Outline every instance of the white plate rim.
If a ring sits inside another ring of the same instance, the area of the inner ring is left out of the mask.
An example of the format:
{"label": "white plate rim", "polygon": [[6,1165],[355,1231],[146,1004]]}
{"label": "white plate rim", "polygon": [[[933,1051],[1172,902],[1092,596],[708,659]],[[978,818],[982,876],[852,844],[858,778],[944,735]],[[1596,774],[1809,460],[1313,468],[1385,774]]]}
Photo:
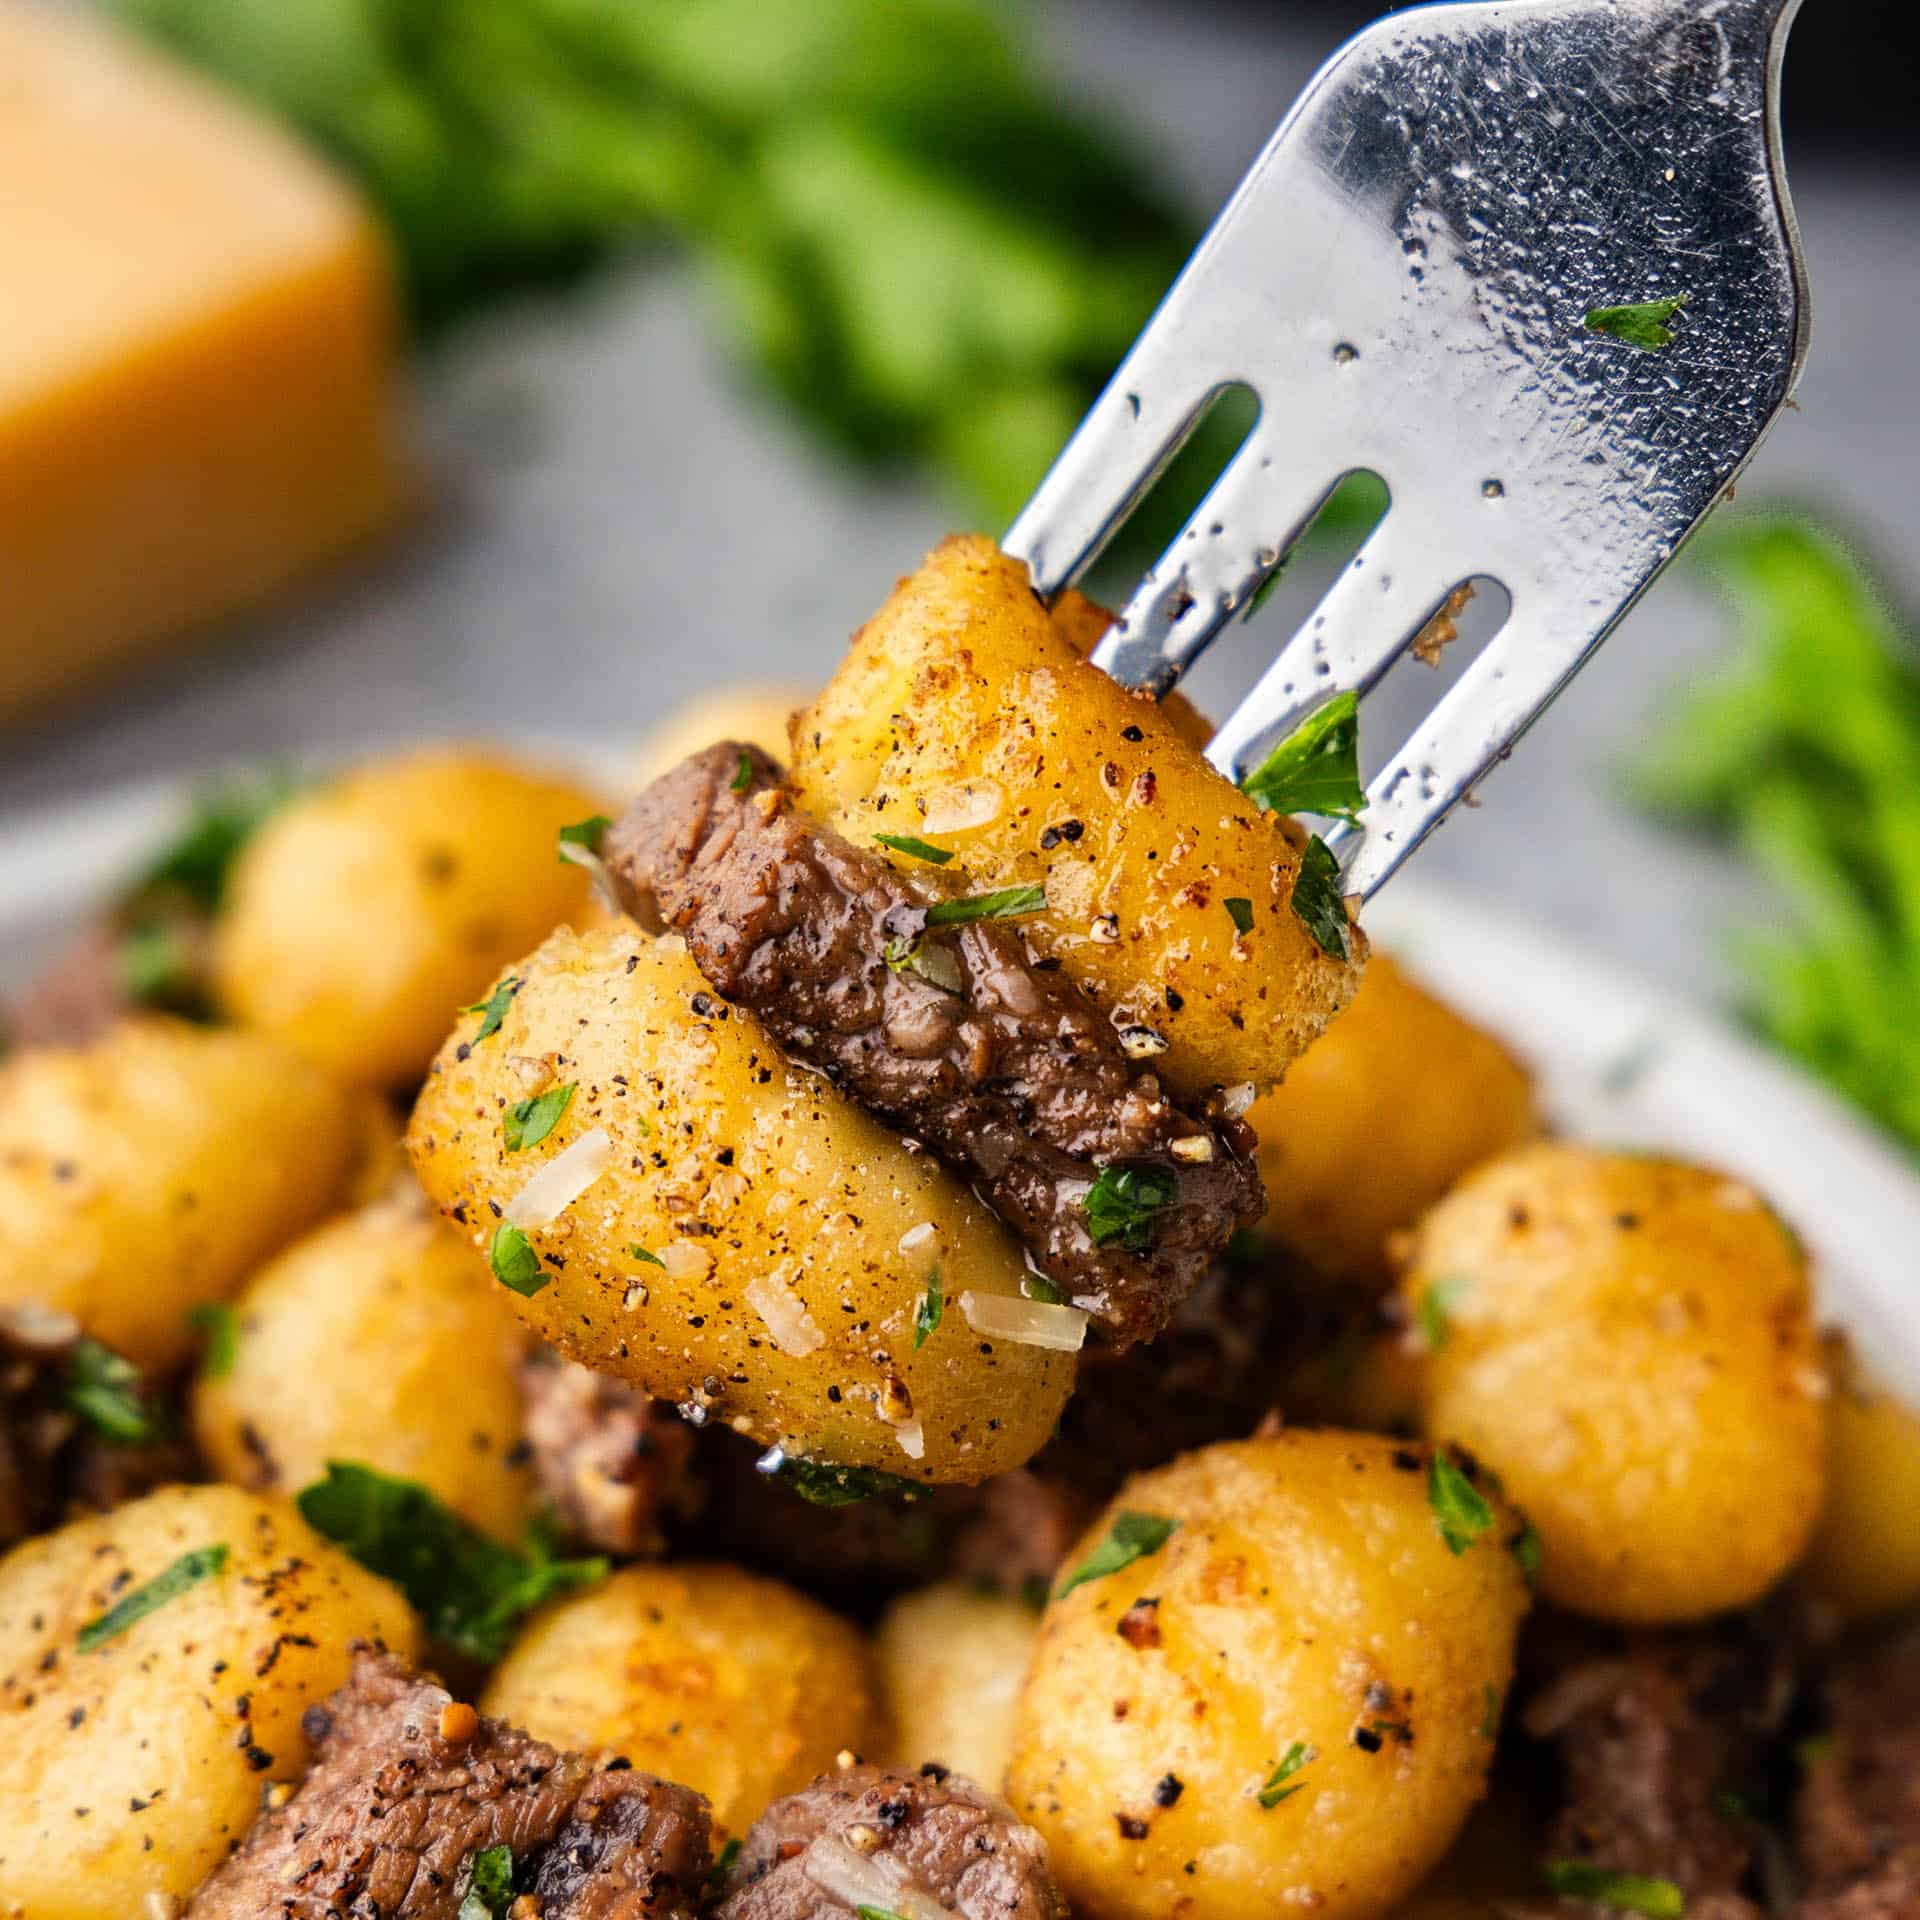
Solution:
{"label": "white plate rim", "polygon": [[[1714,1015],[1485,901],[1425,883],[1416,875],[1399,880],[1369,911],[1368,929],[1438,993],[1499,1035],[1540,1074],[1547,1113],[1567,1133],[1604,1144],[1668,1149],[1720,1166],[1752,1183],[1802,1235],[1814,1257],[1823,1313],[1847,1327],[1880,1380],[1920,1398],[1920,1175],[1898,1149],[1824,1088]],[[104,895],[158,845],[214,770],[198,777],[131,782],[77,803],[16,818],[0,848],[0,955],[46,939]],[[598,741],[546,739],[510,742],[523,755],[587,770],[614,784],[631,777],[636,749]]]}

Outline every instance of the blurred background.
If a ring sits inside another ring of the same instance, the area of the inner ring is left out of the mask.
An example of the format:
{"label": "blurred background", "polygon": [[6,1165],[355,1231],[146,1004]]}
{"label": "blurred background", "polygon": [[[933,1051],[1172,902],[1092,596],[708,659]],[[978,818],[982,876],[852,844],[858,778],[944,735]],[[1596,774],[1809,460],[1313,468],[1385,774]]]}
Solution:
{"label": "blurred background", "polygon": [[[0,0],[0,844],[16,848],[120,782],[337,753],[427,733],[631,741],[696,692],[743,679],[812,687],[895,578],[951,527],[1001,530],[1295,93],[1366,9],[1265,0],[109,0],[97,9]],[[1919,602],[1920,147],[1911,10],[1865,0],[1807,9],[1787,64],[1788,155],[1815,288],[1814,348],[1799,399],[1714,527],[1416,871],[1524,913],[1692,994],[1724,1001],[1910,1142],[1920,1142],[1920,682],[1902,609]],[[1357,501],[1200,678],[1201,702],[1227,705],[1366,524]],[[1436,691],[1400,678],[1371,727],[1388,738]]]}

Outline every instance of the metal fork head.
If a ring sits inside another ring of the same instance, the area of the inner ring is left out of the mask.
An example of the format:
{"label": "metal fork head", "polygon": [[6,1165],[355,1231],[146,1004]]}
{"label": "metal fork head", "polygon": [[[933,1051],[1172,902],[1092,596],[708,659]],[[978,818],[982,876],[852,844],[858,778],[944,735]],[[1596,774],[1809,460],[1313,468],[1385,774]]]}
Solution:
{"label": "metal fork head", "polygon": [[[1779,67],[1795,0],[1485,0],[1414,8],[1375,23],[1334,56],[1292,109],[1004,542],[1049,597],[1089,566],[1223,387],[1244,382],[1261,402],[1257,425],[1094,655],[1122,683],[1163,694],[1275,569],[1343,475],[1370,468],[1388,484],[1388,514],[1208,749],[1233,779],[1329,696],[1371,689],[1460,582],[1491,575],[1512,601],[1501,631],[1372,782],[1362,824],[1332,837],[1352,891],[1369,896],[1556,695],[1729,485],[1788,398],[1805,351],[1808,297],[1777,136]],[[1672,346],[1648,351],[1586,327],[1590,310],[1685,294]]]}

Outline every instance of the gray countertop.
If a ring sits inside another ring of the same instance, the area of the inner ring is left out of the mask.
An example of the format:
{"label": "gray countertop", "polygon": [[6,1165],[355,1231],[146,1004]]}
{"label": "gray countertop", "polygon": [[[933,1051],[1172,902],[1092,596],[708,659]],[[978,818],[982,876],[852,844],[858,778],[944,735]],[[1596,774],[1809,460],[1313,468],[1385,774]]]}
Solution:
{"label": "gray countertop", "polygon": [[[0,836],[11,837],[31,809],[73,802],[118,782],[244,757],[351,749],[428,733],[641,735],[685,695],[736,679],[820,681],[850,631],[955,516],[910,477],[873,478],[840,467],[740,383],[704,325],[698,286],[675,266],[643,262],[565,297],[496,314],[445,349],[421,376],[421,422],[442,486],[432,524],[369,568],[244,636],[246,643],[166,668],[9,738],[0,765]],[[1723,860],[1652,832],[1620,806],[1613,777],[1662,691],[1708,663],[1725,637],[1694,585],[1669,575],[1569,696],[1416,864],[1426,875],[1481,891],[1689,991],[1713,990],[1718,937],[1757,905]],[[1742,485],[1747,497],[1802,499],[1859,530],[1910,597],[1920,586],[1914,447],[1920,443],[1920,178],[1888,179],[1822,162],[1794,174],[1817,302],[1813,350],[1800,398]],[[1077,0],[1048,17],[1052,55],[1085,95],[1140,125],[1199,207],[1219,202],[1323,52],[1284,21],[1191,19],[1176,7]],[[1404,725],[1423,689],[1409,671],[1388,682],[1374,730]],[[1226,697],[1256,666],[1245,645],[1232,661],[1208,664],[1200,693]],[[1271,645],[1285,612],[1277,606],[1242,642]]]}

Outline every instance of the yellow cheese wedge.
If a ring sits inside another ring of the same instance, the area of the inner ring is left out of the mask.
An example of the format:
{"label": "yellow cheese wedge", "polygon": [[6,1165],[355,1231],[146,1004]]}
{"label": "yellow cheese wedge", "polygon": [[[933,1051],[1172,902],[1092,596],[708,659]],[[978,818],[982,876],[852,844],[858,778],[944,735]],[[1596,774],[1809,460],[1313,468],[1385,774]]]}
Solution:
{"label": "yellow cheese wedge", "polygon": [[408,497],[395,383],[396,301],[383,239],[349,191],[304,149],[191,76],[75,10],[54,12],[32,0],[0,0],[0,717],[257,603],[388,525]]}

